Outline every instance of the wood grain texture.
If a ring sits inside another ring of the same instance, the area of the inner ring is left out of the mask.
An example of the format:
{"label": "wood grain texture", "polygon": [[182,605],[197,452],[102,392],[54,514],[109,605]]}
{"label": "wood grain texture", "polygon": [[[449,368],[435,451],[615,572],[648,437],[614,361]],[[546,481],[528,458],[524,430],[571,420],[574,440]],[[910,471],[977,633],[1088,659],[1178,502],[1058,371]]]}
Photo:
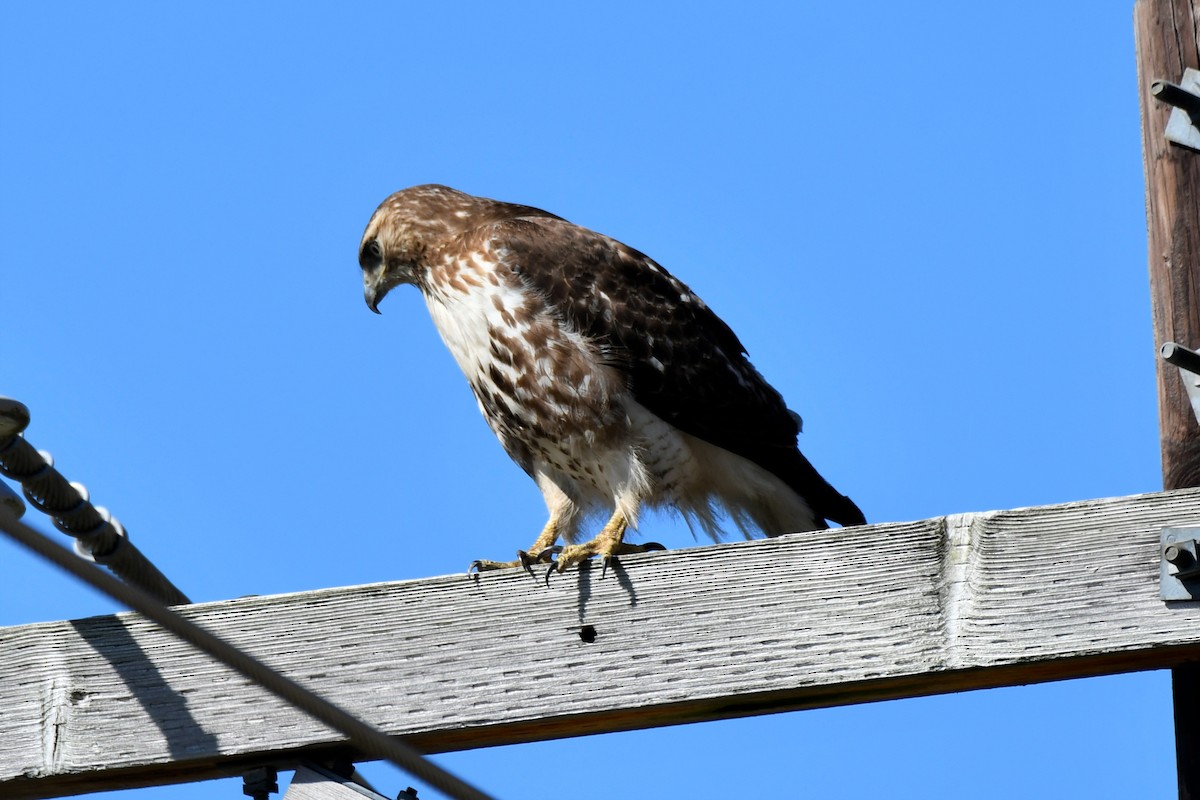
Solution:
{"label": "wood grain texture", "polygon": [[[1158,599],[1158,534],[1162,526],[1200,525],[1200,490],[818,532],[628,557],[604,579],[594,568],[557,576],[548,586],[520,570],[333,589],[186,607],[185,614],[369,721],[431,752],[1175,665],[1200,654],[1200,608]],[[254,764],[294,765],[300,758],[345,755],[338,737],[132,614],[0,629],[0,797],[39,797],[235,774]],[[594,642],[580,636],[584,625],[594,627]]]}
{"label": "wood grain texture", "polygon": [[[1158,78],[1179,84],[1185,68],[1200,68],[1197,28],[1200,24],[1200,0],[1137,0],[1134,16],[1146,186],[1149,264],[1153,321],[1156,346],[1171,340],[1191,349],[1200,349],[1200,201],[1200,153],[1167,142],[1163,133],[1172,107],[1153,98],[1148,87]],[[1200,431],[1176,368],[1159,359],[1158,372],[1164,487],[1170,489],[1200,486]]]}
{"label": "wood grain texture", "polygon": [[[1200,0],[1137,0],[1134,19],[1145,166],[1149,262],[1154,335],[1158,346],[1171,340],[1191,349],[1200,348],[1200,208],[1200,153],[1168,143],[1163,134],[1171,107],[1154,99],[1148,90],[1155,79],[1180,83],[1185,68],[1200,68],[1200,50],[1197,32],[1200,25]],[[1159,359],[1158,368],[1160,435],[1164,488],[1173,489],[1200,486],[1200,430],[1176,368]],[[1173,699],[1175,712],[1178,794],[1181,800],[1200,799],[1200,671],[1196,664],[1183,664],[1172,671]]]}
{"label": "wood grain texture", "polygon": [[381,795],[323,770],[319,771],[311,766],[301,765],[295,772],[282,800],[391,800]]}

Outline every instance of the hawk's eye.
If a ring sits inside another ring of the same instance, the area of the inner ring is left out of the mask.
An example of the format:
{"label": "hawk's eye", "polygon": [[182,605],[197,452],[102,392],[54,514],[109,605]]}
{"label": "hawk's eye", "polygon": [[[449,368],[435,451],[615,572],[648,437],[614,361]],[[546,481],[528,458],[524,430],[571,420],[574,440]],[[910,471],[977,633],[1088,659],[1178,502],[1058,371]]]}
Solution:
{"label": "hawk's eye", "polygon": [[376,239],[372,239],[363,245],[360,255],[359,262],[362,269],[367,270],[373,270],[381,265],[383,258],[382,249]]}

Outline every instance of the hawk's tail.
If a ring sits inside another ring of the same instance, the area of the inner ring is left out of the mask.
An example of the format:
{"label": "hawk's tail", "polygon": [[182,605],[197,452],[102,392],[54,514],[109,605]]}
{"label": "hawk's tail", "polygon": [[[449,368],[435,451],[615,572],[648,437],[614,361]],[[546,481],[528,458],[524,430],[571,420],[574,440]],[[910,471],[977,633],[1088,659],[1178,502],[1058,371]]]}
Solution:
{"label": "hawk's tail", "polygon": [[802,497],[812,510],[818,524],[825,520],[833,521],[844,527],[866,524],[866,519],[859,507],[847,496],[840,493],[816,470],[797,447],[786,452],[777,464],[765,465]]}

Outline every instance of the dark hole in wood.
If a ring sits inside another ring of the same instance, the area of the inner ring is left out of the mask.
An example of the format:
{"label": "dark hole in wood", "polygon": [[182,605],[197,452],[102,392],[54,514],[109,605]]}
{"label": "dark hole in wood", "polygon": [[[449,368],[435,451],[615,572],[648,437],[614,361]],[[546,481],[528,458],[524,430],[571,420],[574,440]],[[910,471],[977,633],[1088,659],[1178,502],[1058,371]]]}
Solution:
{"label": "dark hole in wood", "polygon": [[597,637],[596,629],[591,625],[585,625],[580,628],[579,634],[582,641],[586,643],[593,643]]}

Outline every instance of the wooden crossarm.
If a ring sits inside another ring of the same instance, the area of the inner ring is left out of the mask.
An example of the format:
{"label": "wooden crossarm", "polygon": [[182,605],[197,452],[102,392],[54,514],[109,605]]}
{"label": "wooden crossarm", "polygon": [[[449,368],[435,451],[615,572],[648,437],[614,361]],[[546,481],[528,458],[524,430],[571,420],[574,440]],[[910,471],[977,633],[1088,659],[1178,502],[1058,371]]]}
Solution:
{"label": "wooden crossarm", "polygon": [[[598,567],[556,576],[548,584],[519,570],[449,576],[188,606],[188,616],[374,724],[432,752],[1171,666],[1200,658],[1200,605],[1159,600],[1159,532],[1162,527],[1200,525],[1200,489],[800,534],[778,538],[624,557],[602,580]],[[301,758],[345,753],[337,736],[132,614],[0,629],[0,797],[35,798],[239,774],[252,764],[293,765]]]}

